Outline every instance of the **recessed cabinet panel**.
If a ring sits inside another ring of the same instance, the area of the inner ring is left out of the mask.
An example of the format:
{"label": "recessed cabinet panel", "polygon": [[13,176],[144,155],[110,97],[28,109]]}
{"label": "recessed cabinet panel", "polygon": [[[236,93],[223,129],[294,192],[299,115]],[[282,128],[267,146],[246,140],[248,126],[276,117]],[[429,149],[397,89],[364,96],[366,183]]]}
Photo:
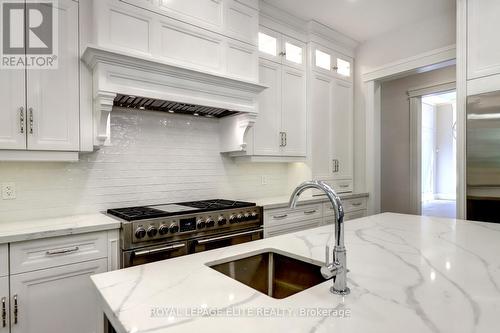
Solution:
{"label": "recessed cabinet panel", "polygon": [[259,69],[259,77],[260,83],[270,87],[259,94],[259,113],[257,121],[253,127],[254,147],[254,154],[259,155],[273,155],[275,156],[280,154],[280,146],[279,135],[281,123],[281,65],[261,59]]}
{"label": "recessed cabinet panel", "polygon": [[43,70],[27,70],[27,120],[28,150],[36,150],[79,151],[79,60],[79,49],[78,26],[74,23],[78,21],[78,3],[71,0],[59,0],[57,10],[59,28],[58,37],[58,68]]}
{"label": "recessed cabinet panel", "polygon": [[258,11],[245,5],[239,3],[235,1],[229,1],[227,4],[227,11],[225,27],[228,34],[232,37],[252,44],[257,46],[258,24]]}
{"label": "recessed cabinet panel", "polygon": [[310,105],[311,113],[311,133],[312,143],[311,147],[312,165],[312,173],[317,178],[324,179],[332,176],[332,166],[331,155],[328,150],[331,145],[331,107],[333,102],[332,89],[334,79],[327,76],[325,76],[312,72],[311,87],[310,91],[311,95]]}
{"label": "recessed cabinet panel", "polygon": [[0,106],[0,149],[26,149],[26,118],[25,95],[25,71],[21,69],[0,69],[0,99],[2,103]]}
{"label": "recessed cabinet panel", "polygon": [[0,245],[0,277],[7,276],[9,271],[9,267],[8,252],[8,245],[6,244],[2,244],[4,245]]}
{"label": "recessed cabinet panel", "polygon": [[175,62],[207,68],[214,70],[221,70],[223,56],[222,51],[221,40],[214,35],[204,34],[197,30],[190,30],[180,29],[174,26],[164,24],[161,28],[161,56],[169,59]]}
{"label": "recessed cabinet panel", "polygon": [[159,3],[160,9],[174,12],[182,15],[191,20],[200,21],[219,27],[222,25],[222,0],[160,0]]}
{"label": "recessed cabinet panel", "polygon": [[335,161],[334,170],[334,176],[341,179],[348,178],[352,178],[353,174],[353,108],[352,104],[353,98],[353,93],[352,84],[338,80],[335,80],[333,95],[332,124],[331,138],[333,143],[332,148],[332,160]]}
{"label": "recessed cabinet panel", "polygon": [[97,302],[97,294],[89,276],[107,271],[107,258],[75,264],[14,275],[11,275],[10,282],[11,300],[16,299],[18,307],[17,324],[11,326],[11,333],[69,332],[76,333],[100,332],[103,324],[102,314],[96,306]]}
{"label": "recessed cabinet panel", "polygon": [[135,16],[131,13],[124,12],[112,9],[110,12],[109,29],[109,41],[112,45],[146,53],[150,53],[150,47],[149,43],[150,35],[150,25],[147,19]]}
{"label": "recessed cabinet panel", "polygon": [[258,70],[257,66],[258,56],[257,52],[255,48],[251,47],[247,44],[243,43],[229,42],[227,49],[227,55],[226,59],[227,63],[227,71],[229,75],[241,78],[241,79],[258,81]]}
{"label": "recessed cabinet panel", "polygon": [[467,42],[468,58],[467,56],[468,75],[468,79],[473,79],[489,75],[500,74],[500,43],[498,43],[498,34],[500,27],[499,15],[500,9],[500,1],[494,0],[468,0],[467,5],[468,16],[467,23],[467,29],[468,33]]}
{"label": "recessed cabinet panel", "polygon": [[306,142],[306,80],[305,73],[306,72],[283,66],[282,75],[282,85],[283,89],[282,98],[282,130],[285,134],[285,142],[282,148],[282,154],[286,156],[305,156],[307,151]]}

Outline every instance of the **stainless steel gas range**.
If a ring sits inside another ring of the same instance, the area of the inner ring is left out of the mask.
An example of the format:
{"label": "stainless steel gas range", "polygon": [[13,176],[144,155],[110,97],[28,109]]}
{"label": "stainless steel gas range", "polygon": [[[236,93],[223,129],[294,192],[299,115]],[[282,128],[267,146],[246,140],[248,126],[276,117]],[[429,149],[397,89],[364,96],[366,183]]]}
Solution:
{"label": "stainless steel gas range", "polygon": [[124,268],[223,247],[247,242],[263,238],[262,208],[253,203],[237,201],[215,199],[210,200],[187,202],[159,205],[110,209],[106,212],[122,220],[121,237],[121,267]]}

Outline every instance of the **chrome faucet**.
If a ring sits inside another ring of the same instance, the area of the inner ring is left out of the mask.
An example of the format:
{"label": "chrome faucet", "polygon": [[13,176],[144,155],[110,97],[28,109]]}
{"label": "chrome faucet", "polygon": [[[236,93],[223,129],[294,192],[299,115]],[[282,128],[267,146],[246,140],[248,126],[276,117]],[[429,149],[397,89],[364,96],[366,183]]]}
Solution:
{"label": "chrome faucet", "polygon": [[333,278],[334,284],[330,291],[335,294],[342,295],[346,295],[350,293],[350,290],[347,286],[347,281],[346,252],[344,244],[344,226],[343,222],[344,214],[343,206],[339,197],[331,186],[322,181],[306,181],[301,184],[295,189],[290,198],[289,204],[290,208],[295,208],[299,197],[306,189],[317,189],[325,192],[333,207],[335,214],[335,228],[334,232],[335,240],[335,244],[333,254],[333,261],[330,263],[330,249],[328,245],[326,248],[326,261],[325,266],[321,268],[322,275],[327,279]]}

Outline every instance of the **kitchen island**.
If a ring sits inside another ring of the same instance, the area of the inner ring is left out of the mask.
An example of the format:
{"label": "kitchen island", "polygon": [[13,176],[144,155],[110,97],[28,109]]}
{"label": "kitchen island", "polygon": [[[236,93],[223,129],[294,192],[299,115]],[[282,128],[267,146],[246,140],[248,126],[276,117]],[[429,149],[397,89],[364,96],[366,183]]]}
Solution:
{"label": "kitchen island", "polygon": [[212,269],[209,265],[268,251],[272,251],[321,266],[325,259],[325,244],[333,244],[333,226],[327,226],[272,238],[97,275],[92,277],[100,298],[102,309],[118,333],[135,332],[359,332],[496,332],[500,326],[500,225],[447,219],[386,213],[346,222],[345,236],[350,294],[344,297],[330,294],[331,281],[327,281],[283,299],[272,298]]}

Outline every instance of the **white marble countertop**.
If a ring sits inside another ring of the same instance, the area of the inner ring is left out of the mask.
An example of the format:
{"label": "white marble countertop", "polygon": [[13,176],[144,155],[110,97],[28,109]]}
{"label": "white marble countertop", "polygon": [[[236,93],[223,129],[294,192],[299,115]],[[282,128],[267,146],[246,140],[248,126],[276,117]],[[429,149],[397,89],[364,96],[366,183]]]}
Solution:
{"label": "white marble countertop", "polygon": [[16,242],[44,238],[100,231],[116,229],[120,228],[121,224],[118,220],[100,213],[95,214],[81,215],[43,219],[37,219],[24,221],[8,222],[0,222],[0,244],[5,243]]}
{"label": "white marble countertop", "polygon": [[[496,332],[500,326],[500,225],[386,213],[347,222],[345,235],[349,273],[347,281],[352,293],[344,298],[329,293],[332,282],[328,281],[282,300],[270,298],[211,269],[205,264],[224,259],[272,249],[316,263],[324,260],[325,244],[331,241],[333,226],[327,226],[263,240],[92,276],[99,293],[102,307],[119,333],[162,332],[329,332],[413,332],[417,333],[434,332]],[[263,309],[267,312],[255,317],[227,317],[175,316],[169,311],[188,307],[196,309],[226,309],[226,314]],[[344,310],[346,318],[324,315],[300,317],[296,316],[278,316],[276,309],[296,311],[316,308]]]}
{"label": "white marble countertop", "polygon": [[[289,204],[290,195],[286,196],[283,196],[245,199],[244,201],[254,202],[259,206],[261,206],[265,209],[287,208]],[[328,198],[324,195],[312,196],[307,194],[300,195],[298,203],[300,205],[307,204],[311,204],[328,201]],[[368,197],[368,193],[340,193],[339,196],[342,199],[351,199],[364,197]]]}

